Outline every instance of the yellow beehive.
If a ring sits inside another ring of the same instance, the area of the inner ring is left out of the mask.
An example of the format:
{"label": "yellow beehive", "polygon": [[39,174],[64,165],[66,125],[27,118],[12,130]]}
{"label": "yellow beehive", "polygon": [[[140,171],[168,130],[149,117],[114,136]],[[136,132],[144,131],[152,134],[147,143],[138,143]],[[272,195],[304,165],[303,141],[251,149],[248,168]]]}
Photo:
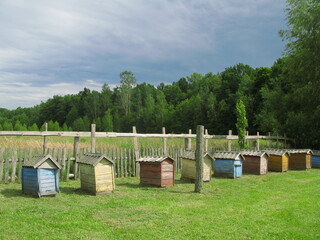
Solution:
{"label": "yellow beehive", "polygon": [[[196,178],[196,173],[195,156],[195,152],[187,152],[182,156],[181,157],[182,162],[181,177],[182,179],[195,180]],[[203,181],[209,181],[211,180],[213,159],[210,155],[206,153],[203,157]]]}
{"label": "yellow beehive", "polygon": [[289,155],[287,151],[283,150],[268,150],[265,152],[269,155],[268,162],[268,171],[274,171],[281,172],[288,171],[288,169]]}
{"label": "yellow beehive", "polygon": [[96,195],[98,194],[111,193],[115,190],[114,169],[114,164],[112,160],[101,154],[87,153],[82,156],[78,162],[79,164],[80,173],[81,189],[87,191]]}

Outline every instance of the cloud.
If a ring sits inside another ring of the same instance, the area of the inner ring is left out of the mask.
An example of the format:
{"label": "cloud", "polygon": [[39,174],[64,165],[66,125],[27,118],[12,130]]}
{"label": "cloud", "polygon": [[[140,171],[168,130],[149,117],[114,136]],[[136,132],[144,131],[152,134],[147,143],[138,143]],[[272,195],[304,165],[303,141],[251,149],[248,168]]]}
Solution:
{"label": "cloud", "polygon": [[[29,1],[15,0],[1,0],[0,5],[0,27],[1,31],[0,46],[0,81],[30,84],[30,88],[47,90],[47,87],[59,88],[64,93],[63,87],[70,89],[75,92],[79,83],[83,86],[97,87],[105,82],[114,85],[118,84],[120,72],[126,70],[133,71],[141,80],[153,83],[162,81],[170,82],[194,71],[212,71],[227,67],[241,55],[245,60],[247,48],[252,52],[261,51],[260,46],[254,43],[252,39],[267,31],[271,24],[277,24],[284,5],[284,0],[224,0],[159,0],[149,1],[143,0],[129,1],[125,0],[107,1],[72,0],[68,1],[56,0]],[[2,107],[19,106],[19,101],[14,104],[1,100]],[[223,56],[228,50],[233,48],[238,51],[238,55],[233,57],[230,50],[227,56]],[[247,56],[253,59],[254,53]],[[62,84],[71,84],[72,88]],[[30,105],[38,103],[29,101]],[[0,94],[5,95],[2,88]],[[265,49],[267,53],[271,49]]]}

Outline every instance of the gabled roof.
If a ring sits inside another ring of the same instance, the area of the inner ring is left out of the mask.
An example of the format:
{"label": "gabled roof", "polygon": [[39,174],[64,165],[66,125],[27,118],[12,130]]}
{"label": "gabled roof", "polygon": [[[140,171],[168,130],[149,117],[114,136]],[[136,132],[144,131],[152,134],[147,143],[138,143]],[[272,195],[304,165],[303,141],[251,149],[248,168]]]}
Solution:
{"label": "gabled roof", "polygon": [[285,149],[289,152],[288,153],[294,154],[296,153],[303,154],[312,154],[312,153],[311,149]]}
{"label": "gabled roof", "polygon": [[59,163],[50,155],[49,154],[45,155],[44,154],[40,155],[37,155],[33,156],[33,158],[27,161],[25,161],[23,166],[26,167],[38,168],[40,165],[49,159],[58,169],[61,169],[61,167]]}
{"label": "gabled roof", "polygon": [[242,153],[241,154],[244,156],[250,156],[261,157],[266,154],[267,155],[269,154],[264,151],[256,151],[248,150],[244,150],[240,152]]}
{"label": "gabled roof", "polygon": [[290,155],[288,154],[290,154],[287,150],[283,149],[267,149],[265,150],[268,155],[282,156],[286,154]]}
{"label": "gabled roof", "polygon": [[[186,159],[195,160],[195,152],[193,151],[186,151],[181,157]],[[209,154],[208,153],[204,153],[203,156],[204,157],[209,156],[213,161],[213,157]]]}
{"label": "gabled roof", "polygon": [[78,161],[78,163],[86,164],[90,165],[95,166],[102,160],[105,159],[113,164],[114,163],[113,160],[102,154],[96,153],[84,153],[86,154],[82,155]]}
{"label": "gabled roof", "polygon": [[156,163],[160,163],[165,160],[168,159],[174,161],[176,161],[170,157],[166,156],[162,156],[160,157],[143,157],[138,159],[137,162],[145,162]]}
{"label": "gabled roof", "polygon": [[312,150],[312,154],[316,156],[320,156],[320,150]]}
{"label": "gabled roof", "polygon": [[214,154],[214,158],[216,159],[220,159],[235,160],[244,160],[244,158],[242,154],[238,152],[217,152]]}

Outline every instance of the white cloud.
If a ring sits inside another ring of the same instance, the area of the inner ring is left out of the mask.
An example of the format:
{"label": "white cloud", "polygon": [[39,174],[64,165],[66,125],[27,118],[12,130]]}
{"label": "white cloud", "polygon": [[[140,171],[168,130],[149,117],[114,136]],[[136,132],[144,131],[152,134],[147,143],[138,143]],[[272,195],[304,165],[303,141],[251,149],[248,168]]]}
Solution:
{"label": "white cloud", "polygon": [[[270,20],[277,14],[284,4],[284,0],[224,0],[156,0],[150,1],[142,0],[130,1],[126,0],[108,1],[71,0],[67,1],[59,0],[24,1],[20,0],[0,0],[0,27],[1,31],[0,46],[0,97],[9,96],[5,91],[6,87],[12,87],[14,82],[30,92],[30,95],[23,95],[27,99],[23,105],[41,97],[31,93],[52,90],[47,96],[52,96],[53,91],[65,93],[83,86],[97,87],[103,83],[105,79],[114,79],[109,84],[115,84],[119,79],[115,77],[122,71],[131,68],[138,69],[146,74],[154,71],[154,76],[158,76],[161,70],[148,68],[153,64],[157,67],[166,64],[175,64],[196,70],[200,65],[209,62],[206,56],[215,56],[221,49],[221,43],[244,32],[250,37],[250,31],[240,28],[238,23],[249,18],[251,22],[253,18],[263,16]],[[15,101],[21,97],[12,92],[16,99],[8,104],[5,98],[0,99],[0,107],[15,107],[21,103]],[[162,76],[176,76],[177,72],[173,75],[163,67]],[[252,44],[245,39],[242,44],[247,44],[243,49]],[[224,33],[225,39],[221,37],[220,32]],[[81,84],[76,83],[82,78]]]}

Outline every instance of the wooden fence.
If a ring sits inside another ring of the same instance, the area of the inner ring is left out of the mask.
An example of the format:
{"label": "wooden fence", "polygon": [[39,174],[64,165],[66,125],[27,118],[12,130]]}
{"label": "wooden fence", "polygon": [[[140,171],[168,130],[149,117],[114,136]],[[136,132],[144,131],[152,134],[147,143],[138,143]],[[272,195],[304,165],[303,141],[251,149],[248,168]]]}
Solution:
{"label": "wooden fence", "polygon": [[[42,154],[42,149],[38,148],[34,149],[18,148],[0,148],[0,183],[19,182],[21,181],[21,171],[23,164],[37,154]],[[98,148],[95,152],[104,154],[112,159],[115,165],[115,177],[132,177],[136,176],[136,160],[134,148],[112,148],[106,149]],[[75,157],[73,154],[73,150],[62,148],[57,149],[47,149],[46,153],[54,157],[62,167],[60,171],[60,180],[67,181],[71,178],[76,179],[79,177],[78,167],[75,163]],[[181,161],[180,156],[186,151],[182,148],[168,148],[167,152],[169,156],[176,160],[175,165],[176,172],[180,172],[181,168]],[[163,148],[141,148],[139,151],[139,156],[143,157],[148,156],[161,156],[165,153]],[[81,148],[77,157],[82,156],[85,152],[90,152],[90,148]]]}

